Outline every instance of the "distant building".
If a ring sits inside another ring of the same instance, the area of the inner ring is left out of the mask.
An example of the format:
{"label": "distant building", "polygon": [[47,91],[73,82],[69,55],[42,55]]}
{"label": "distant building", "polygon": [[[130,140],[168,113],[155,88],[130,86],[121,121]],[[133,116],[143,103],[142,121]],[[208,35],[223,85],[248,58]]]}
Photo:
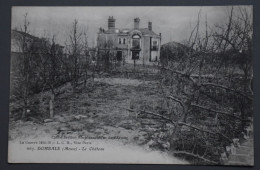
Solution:
{"label": "distant building", "polygon": [[37,62],[40,57],[41,56],[50,54],[51,48],[55,48],[57,53],[62,56],[63,54],[64,48],[65,47],[58,44],[55,44],[55,46],[51,46],[53,45],[45,38],[40,38],[24,32],[23,31],[11,30],[11,74],[16,71],[18,71],[17,69],[19,65],[23,64],[23,56],[29,57],[30,56],[37,64]]}
{"label": "distant building", "polygon": [[[42,38],[34,36],[30,34],[20,31],[15,30],[11,30],[11,53],[13,54],[30,53],[35,55],[40,53],[45,49],[50,49],[51,47],[51,43],[46,38]],[[60,44],[55,44],[55,48],[60,52],[63,53],[64,46],[58,45]],[[25,49],[22,49],[23,48]]]}
{"label": "distant building", "polygon": [[159,61],[160,59],[161,34],[156,34],[152,29],[152,22],[148,22],[148,28],[139,28],[140,19],[135,17],[134,22],[134,28],[128,28],[120,29],[115,27],[115,20],[112,15],[108,19],[108,28],[109,29],[105,30],[101,27],[97,35],[97,46],[99,50],[109,50],[113,51],[116,56],[117,61],[121,61],[125,63],[134,63],[134,59],[137,64],[143,64],[147,65],[152,64]]}

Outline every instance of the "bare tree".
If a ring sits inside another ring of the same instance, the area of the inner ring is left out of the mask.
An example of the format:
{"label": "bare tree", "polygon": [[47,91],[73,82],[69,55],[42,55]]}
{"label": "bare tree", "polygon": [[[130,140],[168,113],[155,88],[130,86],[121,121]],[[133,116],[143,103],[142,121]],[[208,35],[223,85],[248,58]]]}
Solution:
{"label": "bare tree", "polygon": [[[240,67],[244,73],[244,83],[243,90],[245,93],[249,86],[249,90],[252,92],[249,82],[251,83],[252,79],[252,65],[252,37],[253,33],[252,14],[247,8],[238,7],[235,11],[233,7],[229,11],[228,18],[228,22],[224,25],[217,25],[217,29],[215,30],[213,35],[214,39],[217,43],[217,45],[223,55],[225,56],[219,66],[220,69],[221,65],[224,61],[229,59],[231,65],[234,63]],[[247,80],[250,79],[250,81]]]}
{"label": "bare tree", "polygon": [[72,29],[69,36],[69,57],[71,61],[70,70],[71,80],[73,91],[74,93],[78,83],[78,79],[79,79],[81,74],[80,63],[80,57],[82,50],[82,32],[80,32],[78,24],[78,21],[75,19],[72,26]]}
{"label": "bare tree", "polygon": [[47,82],[47,86],[49,87],[51,91],[51,95],[49,103],[50,114],[50,118],[52,118],[54,115],[54,102],[56,94],[55,89],[56,86],[59,85],[60,81],[60,77],[62,73],[62,67],[61,69],[62,63],[61,64],[62,51],[62,47],[55,43],[55,36],[53,35],[51,42],[51,46],[49,50],[48,56],[49,64],[48,73],[48,77],[49,81]]}
{"label": "bare tree", "polygon": [[97,60],[98,64],[97,62],[98,67],[101,66],[103,66],[105,72],[109,72],[111,69],[111,65],[114,57],[115,57],[114,53],[113,49],[114,51],[114,47],[112,41],[113,40],[108,39],[108,40],[104,38],[105,39],[101,39],[97,41],[99,42],[103,42],[98,44],[98,57],[97,55],[98,61]]}
{"label": "bare tree", "polygon": [[83,44],[83,49],[85,57],[85,61],[83,65],[84,75],[84,85],[86,88],[88,76],[88,72],[90,64],[90,59],[89,50],[88,41],[88,37],[86,32],[84,32],[83,37],[84,37]]}
{"label": "bare tree", "polygon": [[29,104],[29,97],[31,84],[31,80],[32,76],[30,68],[31,68],[31,59],[32,59],[31,55],[32,55],[31,51],[31,47],[34,42],[32,41],[34,40],[29,37],[29,26],[30,24],[28,20],[28,15],[27,13],[24,15],[23,26],[20,27],[20,32],[19,30],[16,37],[15,38],[15,42],[16,40],[20,53],[21,57],[20,57],[16,59],[13,58],[12,60],[19,60],[18,64],[14,67],[16,67],[17,75],[12,78],[17,77],[17,82],[19,83],[15,86],[20,90],[16,90],[17,94],[22,100],[22,107],[23,109],[22,114],[22,118],[25,118],[28,110]]}

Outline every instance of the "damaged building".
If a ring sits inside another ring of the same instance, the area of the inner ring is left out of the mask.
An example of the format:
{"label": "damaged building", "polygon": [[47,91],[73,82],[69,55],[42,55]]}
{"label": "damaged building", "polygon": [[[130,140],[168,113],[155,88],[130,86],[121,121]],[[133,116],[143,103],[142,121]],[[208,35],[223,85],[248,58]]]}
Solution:
{"label": "damaged building", "polygon": [[106,30],[100,27],[97,37],[97,48],[101,51],[112,51],[115,56],[118,62],[129,63],[131,64],[135,62],[136,64],[151,65],[160,61],[160,52],[161,38],[161,34],[156,34],[152,29],[152,22],[148,22],[147,28],[140,28],[139,26],[140,22],[140,18],[135,18],[133,24],[133,28],[124,28],[122,29],[116,28],[116,20],[113,16],[109,16],[108,21],[108,29]]}

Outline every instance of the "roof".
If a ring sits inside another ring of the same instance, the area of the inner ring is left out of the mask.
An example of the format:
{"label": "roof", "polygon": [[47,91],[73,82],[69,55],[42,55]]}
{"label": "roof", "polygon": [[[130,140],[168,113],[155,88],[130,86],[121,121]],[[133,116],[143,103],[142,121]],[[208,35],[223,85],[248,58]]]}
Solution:
{"label": "roof", "polygon": [[154,32],[154,31],[147,29],[149,28],[140,28],[142,29],[138,29],[142,32],[143,35],[150,35],[157,36],[159,35]]}
{"label": "roof", "polygon": [[23,32],[24,31],[12,30],[11,34],[13,35],[11,36],[15,36],[18,35],[19,37],[19,35],[28,37],[28,38],[36,40],[40,40],[40,38],[27,33]]}
{"label": "roof", "polygon": [[[11,30],[11,51],[14,52],[21,52],[21,49],[19,49],[19,41],[23,40],[20,38],[25,37],[26,37],[26,41],[29,42],[30,46],[33,42],[34,47],[40,48],[44,45],[42,44],[49,46],[49,47],[51,46],[51,42],[48,39],[44,38],[37,37],[27,33],[21,31],[15,30]],[[65,47],[56,43],[55,46],[56,48],[60,48],[61,49]]]}
{"label": "roof", "polygon": [[131,29],[126,29],[128,28],[121,29],[115,28],[113,29],[109,29],[104,31],[105,34],[119,34],[126,35],[130,32],[136,30],[140,31],[143,35],[158,36],[160,36],[154,32],[155,31],[150,30],[147,28]]}

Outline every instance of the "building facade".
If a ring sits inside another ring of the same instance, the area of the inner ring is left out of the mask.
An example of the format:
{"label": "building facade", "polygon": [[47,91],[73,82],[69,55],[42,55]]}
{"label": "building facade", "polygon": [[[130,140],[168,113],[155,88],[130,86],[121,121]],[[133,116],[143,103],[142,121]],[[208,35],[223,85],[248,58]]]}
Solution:
{"label": "building facade", "polygon": [[138,64],[151,65],[160,61],[160,52],[161,38],[161,34],[156,34],[152,29],[152,22],[148,22],[148,28],[139,28],[140,18],[134,18],[133,28],[129,28],[119,29],[115,27],[115,20],[112,16],[108,18],[108,29],[104,31],[101,27],[97,35],[97,48],[102,51],[106,51],[108,50],[112,51],[116,55],[117,61],[122,61],[125,63],[134,63]]}

